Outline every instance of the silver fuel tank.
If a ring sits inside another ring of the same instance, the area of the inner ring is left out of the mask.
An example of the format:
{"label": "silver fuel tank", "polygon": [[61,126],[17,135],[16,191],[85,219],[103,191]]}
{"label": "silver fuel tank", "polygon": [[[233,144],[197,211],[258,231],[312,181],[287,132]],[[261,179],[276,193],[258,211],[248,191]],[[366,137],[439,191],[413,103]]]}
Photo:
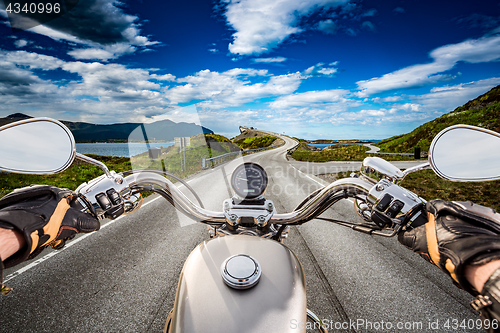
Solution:
{"label": "silver fuel tank", "polygon": [[[300,263],[294,253],[285,246],[273,240],[243,235],[235,235],[216,238],[203,242],[194,249],[185,262],[179,281],[174,307],[166,323],[165,331],[172,333],[200,332],[207,333],[236,332],[243,333],[282,332],[305,333],[306,313],[306,289],[304,273]],[[224,281],[221,274],[221,266],[230,256],[245,254],[255,259],[261,265],[261,275],[258,283],[249,289],[242,290],[229,287]],[[305,329],[300,330],[298,326]]]}

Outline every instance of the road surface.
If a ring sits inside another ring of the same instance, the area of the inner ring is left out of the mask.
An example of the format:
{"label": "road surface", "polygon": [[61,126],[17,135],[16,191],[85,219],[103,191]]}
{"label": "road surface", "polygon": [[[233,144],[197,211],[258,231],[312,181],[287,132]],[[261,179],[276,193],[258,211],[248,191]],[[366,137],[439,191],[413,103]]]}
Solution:
{"label": "road surface", "polygon": [[[151,196],[145,202],[145,206],[135,213],[105,224],[99,232],[76,238],[63,251],[45,251],[37,260],[6,270],[7,284],[15,289],[10,296],[0,298],[0,332],[162,332],[166,317],[173,305],[178,278],[185,260],[194,247],[208,237],[206,227],[179,216],[175,210],[161,198]],[[304,268],[307,281],[308,307],[331,325],[346,329],[330,329],[331,332],[470,332],[479,330],[452,326],[478,318],[468,306],[472,297],[454,286],[449,278],[415,254],[402,247],[396,240],[365,235],[325,221],[315,220],[301,226],[292,228],[286,243],[298,256]],[[269,186],[265,196],[274,202],[278,212],[290,212],[307,194],[324,185],[315,175],[339,167],[354,167],[354,164],[289,162],[285,152],[295,144],[290,138],[283,137],[286,142],[283,147],[247,156],[242,160],[260,163],[269,174]],[[189,184],[195,189],[208,209],[221,210],[222,201],[232,195],[228,182],[231,171],[243,161],[239,159],[201,173],[189,180]],[[323,215],[330,217],[355,221],[357,217],[349,200],[342,200]]]}

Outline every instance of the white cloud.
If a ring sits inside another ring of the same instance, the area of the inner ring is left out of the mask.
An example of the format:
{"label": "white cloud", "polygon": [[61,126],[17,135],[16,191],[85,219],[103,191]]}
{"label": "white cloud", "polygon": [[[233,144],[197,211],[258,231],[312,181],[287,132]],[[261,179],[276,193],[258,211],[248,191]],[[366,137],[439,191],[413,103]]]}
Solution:
{"label": "white cloud", "polygon": [[318,29],[322,31],[327,34],[336,34],[339,28],[336,22],[335,23],[332,19],[328,19],[326,20],[320,21],[318,24]]}
{"label": "white cloud", "polygon": [[255,63],[279,63],[284,62],[288,59],[284,57],[271,57],[269,58],[255,58],[251,60]]}
{"label": "white cloud", "polygon": [[324,75],[326,76],[331,75],[337,72],[337,68],[331,67],[328,66],[335,66],[339,63],[337,62],[333,62],[325,66],[325,64],[323,63],[319,63],[306,69],[304,72],[304,75],[311,76],[320,76]]}
{"label": "white cloud", "polygon": [[318,73],[326,75],[330,75],[333,74],[337,72],[337,69],[335,68],[320,68],[322,69],[318,70]]}
{"label": "white cloud", "polygon": [[197,105],[203,108],[219,109],[221,108],[239,106],[263,98],[283,95],[292,93],[297,89],[303,79],[302,75],[298,73],[276,76],[270,76],[267,81],[259,80],[262,82],[252,83],[248,78],[258,76],[263,77],[268,76],[268,71],[264,70],[246,69],[237,68],[221,73],[204,70],[197,73],[193,76],[177,79],[177,82],[186,84],[173,87],[164,92],[168,98],[173,104],[184,103],[195,100],[204,100]]}
{"label": "white cloud", "polygon": [[300,108],[309,107],[314,108],[318,108],[318,105],[322,105],[334,103],[346,103],[347,99],[344,97],[349,94],[349,91],[341,89],[332,89],[334,90],[311,91],[289,95],[284,96],[277,98],[274,102],[270,103],[270,107],[280,109]]}
{"label": "white cloud", "polygon": [[23,39],[19,39],[14,41],[14,44],[16,48],[22,48],[28,45],[30,43],[27,40]]}
{"label": "white cloud", "polygon": [[364,21],[361,26],[362,26],[362,28],[366,29],[373,32],[377,32],[375,31],[377,30],[375,26],[372,22],[368,21]]}
{"label": "white cloud", "polygon": [[451,75],[443,73],[451,69],[460,61],[472,63],[487,62],[496,61],[500,60],[500,36],[492,36],[471,40],[467,40],[461,43],[446,45],[433,50],[430,54],[434,61],[427,64],[421,64],[410,66],[394,72],[386,74],[381,77],[371,79],[357,82],[360,92],[357,94],[362,97],[386,91],[419,87],[438,82],[453,79]]}
{"label": "white cloud", "polygon": [[76,59],[91,60],[101,60],[106,61],[110,59],[115,59],[126,54],[130,54],[136,52],[136,47],[129,44],[123,43],[118,43],[116,44],[96,47],[75,49],[68,52],[69,55]]}
{"label": "white cloud", "polygon": [[36,53],[32,52],[22,51],[0,51],[0,58],[6,63],[14,64],[19,66],[26,67],[32,69],[41,69],[45,71],[54,70],[61,67],[65,62],[57,58]]}
{"label": "white cloud", "polygon": [[103,60],[115,59],[123,55],[133,53],[138,50],[145,51],[151,46],[159,43],[155,41],[151,41],[148,37],[142,36],[139,28],[138,17],[124,13],[123,9],[119,7],[120,2],[113,0],[87,0],[85,6],[80,6],[76,9],[70,11],[56,20],[50,21],[42,25],[37,25],[27,31],[48,37],[56,41],[73,43],[76,47],[67,53],[76,59]]}
{"label": "white cloud", "polygon": [[373,8],[368,10],[362,14],[360,15],[363,17],[371,17],[376,15],[377,11],[377,10]]}
{"label": "white cloud", "polygon": [[382,98],[382,101],[387,102],[392,102],[399,101],[403,98],[400,96],[389,96],[391,97]]}
{"label": "white cloud", "polygon": [[431,89],[429,93],[418,95],[405,95],[382,98],[374,98],[375,102],[385,101],[388,103],[378,109],[365,109],[358,111],[350,111],[338,113],[331,120],[332,124],[353,125],[365,125],[369,124],[382,125],[392,124],[399,125],[405,123],[412,123],[416,126],[449,112],[482,94],[494,87],[500,84],[500,77],[494,77],[488,79],[450,86],[436,87]]}
{"label": "white cloud", "polygon": [[234,41],[229,44],[229,51],[234,54],[246,55],[267,53],[272,50],[292,35],[304,31],[298,25],[299,19],[310,14],[315,10],[322,9],[334,8],[346,3],[349,0],[279,0],[275,1],[261,0],[249,0],[231,1],[223,0],[222,3],[227,3],[225,14],[228,24],[236,31],[233,36]]}
{"label": "white cloud", "polygon": [[493,77],[491,78],[449,86],[438,87],[432,88],[429,93],[420,95],[411,95],[406,98],[413,103],[421,104],[423,110],[437,110],[441,113],[449,112],[484,93],[496,86],[500,84],[500,77]]}
{"label": "white cloud", "polygon": [[[206,112],[240,106],[249,103],[253,103],[263,98],[273,98],[293,93],[305,77],[298,72],[284,75],[271,75],[266,69],[236,68],[223,72],[200,71],[194,75],[178,78],[171,74],[157,74],[158,69],[131,68],[120,64],[105,64],[98,62],[64,61],[54,57],[26,51],[0,51],[0,112],[11,113],[15,110],[32,115],[54,116],[59,119],[67,119],[103,123],[110,122],[145,121],[149,118],[168,113],[174,119],[181,117],[178,113],[180,103],[195,103],[199,110]],[[77,76],[70,81],[54,82],[36,74],[39,69],[46,71],[62,70]]]}
{"label": "white cloud", "polygon": [[159,75],[155,74],[151,74],[150,77],[153,79],[161,81],[172,81],[172,82],[176,80],[176,77],[174,75],[170,74]]}

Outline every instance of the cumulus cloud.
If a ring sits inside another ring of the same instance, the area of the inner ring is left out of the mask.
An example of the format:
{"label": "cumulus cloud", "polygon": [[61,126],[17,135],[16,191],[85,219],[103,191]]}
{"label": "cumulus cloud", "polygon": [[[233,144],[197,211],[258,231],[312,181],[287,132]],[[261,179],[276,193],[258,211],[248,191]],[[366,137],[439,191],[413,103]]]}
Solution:
{"label": "cumulus cloud", "polygon": [[368,80],[358,81],[357,84],[360,90],[358,94],[361,98],[377,93],[399,89],[404,89],[420,87],[442,81],[453,79],[453,76],[443,73],[450,70],[460,61],[472,63],[488,62],[500,60],[500,36],[491,36],[477,39],[467,40],[460,43],[445,45],[434,50],[430,53],[430,57],[433,58],[433,62],[426,64],[421,64],[410,66],[394,72],[386,74],[381,77],[375,78]]}
{"label": "cumulus cloud", "polygon": [[393,9],[393,12],[397,14],[402,14],[406,12],[404,8],[400,7],[397,7]]}
{"label": "cumulus cloud", "polygon": [[28,45],[30,43],[27,40],[23,39],[19,39],[14,41],[14,44],[16,48],[22,48]]}
{"label": "cumulus cloud", "polygon": [[429,93],[418,95],[405,95],[393,96],[385,98],[375,98],[374,101],[378,103],[383,102],[381,108],[363,109],[358,111],[354,110],[338,113],[331,120],[332,124],[351,125],[355,125],[376,124],[380,125],[410,123],[417,125],[421,124],[453,110],[457,107],[500,84],[500,77],[494,77],[492,78],[449,86],[450,85],[432,88]]}
{"label": "cumulus cloud", "polygon": [[0,58],[5,64],[16,65],[22,68],[36,69],[40,69],[46,71],[50,70],[54,70],[61,67],[65,62],[55,57],[36,53],[35,52],[19,51],[4,51],[0,50]]}
{"label": "cumulus cloud", "polygon": [[361,14],[362,17],[371,17],[376,15],[377,11],[377,10],[373,8],[371,9],[370,9]]}
{"label": "cumulus cloud", "polygon": [[418,95],[411,95],[406,98],[413,103],[421,104],[423,110],[438,110],[442,113],[446,113],[484,93],[494,87],[500,84],[500,77],[493,77],[491,78],[454,85],[449,85],[432,88],[429,93]]}
{"label": "cumulus cloud", "polygon": [[286,61],[288,59],[284,57],[279,56],[281,57],[260,58],[256,58],[252,59],[252,62],[257,63],[281,63]]}
{"label": "cumulus cloud", "polygon": [[114,59],[122,55],[132,53],[139,49],[146,49],[150,46],[159,43],[141,35],[138,21],[138,17],[124,13],[123,9],[119,7],[120,3],[115,0],[85,0],[78,6],[59,18],[34,27],[28,31],[38,34],[44,35],[58,41],[73,42],[79,46],[67,53],[77,59],[94,59],[103,60]]}
{"label": "cumulus cloud", "polygon": [[473,28],[492,29],[498,27],[500,24],[500,16],[496,17],[475,13],[473,13],[465,17],[461,17],[454,19],[458,24],[462,24],[468,28]]}
{"label": "cumulus cloud", "polygon": [[297,93],[277,98],[274,102],[270,103],[270,107],[280,109],[298,108],[311,107],[316,108],[320,105],[323,105],[335,103],[339,104],[348,102],[345,96],[349,94],[349,91],[341,89],[332,89],[334,90],[311,91],[306,92],[302,93]]}
{"label": "cumulus cloud", "polygon": [[304,72],[304,75],[311,76],[328,76],[333,74],[337,72],[339,70],[336,68],[331,66],[335,66],[339,63],[337,62],[333,62],[325,66],[325,64],[323,63],[319,63],[306,69]]}
{"label": "cumulus cloud", "polygon": [[372,22],[368,21],[364,21],[362,24],[362,28],[363,28],[370,31],[375,32],[376,32],[376,28],[374,24]]}
{"label": "cumulus cloud", "polygon": [[170,74],[159,75],[155,74],[151,74],[150,77],[153,79],[161,81],[175,81],[176,79],[176,77],[174,75]]}
{"label": "cumulus cloud", "polygon": [[[145,121],[149,118],[177,109],[185,103],[196,104],[199,109],[206,112],[240,106],[266,98],[273,98],[294,93],[305,78],[300,72],[282,75],[272,75],[266,69],[236,68],[223,72],[203,70],[189,76],[176,78],[173,74],[157,74],[158,69],[131,68],[121,64],[109,64],[97,62],[65,61],[51,56],[25,51],[0,51],[0,112],[11,113],[15,110],[33,115],[43,115],[76,120],[81,121],[92,121],[101,123],[121,121]],[[56,82],[39,75],[38,71],[62,71],[72,75],[71,80]]]}
{"label": "cumulus cloud", "polygon": [[270,76],[268,80],[261,78],[261,82],[253,83],[247,78],[254,76],[258,76],[263,77],[268,75],[266,70],[244,69],[237,68],[222,73],[205,70],[199,72],[195,75],[177,79],[177,82],[185,84],[170,88],[165,93],[169,100],[176,104],[183,103],[194,100],[204,100],[197,104],[202,108],[218,109],[229,107],[239,106],[263,98],[282,95],[289,94],[296,90],[300,84],[303,78],[301,74],[297,73],[275,76]]}
{"label": "cumulus cloud", "polygon": [[[55,116],[59,118],[67,113],[74,119],[82,121],[97,121],[101,122],[112,121],[116,122],[117,117],[123,116],[122,121],[146,117],[156,114],[163,113],[171,108],[171,104],[160,91],[162,87],[161,79],[169,79],[165,75],[152,77],[147,69],[128,68],[124,65],[114,64],[72,62],[64,61],[54,57],[25,51],[0,51],[0,111],[11,113],[15,110],[33,115]],[[39,77],[33,70],[53,71],[60,70],[76,75],[78,79],[61,83]]]}
{"label": "cumulus cloud", "polygon": [[336,34],[338,30],[338,26],[336,22],[335,23],[332,19],[328,19],[326,20],[320,21],[318,24],[318,29],[327,34]]}
{"label": "cumulus cloud", "polygon": [[272,50],[292,35],[304,31],[298,24],[300,19],[320,9],[330,9],[343,5],[350,0],[280,0],[276,1],[260,0],[223,0],[221,1],[225,6],[225,15],[227,22],[235,31],[233,35],[233,42],[229,44],[229,51],[234,54],[245,55],[266,53]]}
{"label": "cumulus cloud", "polygon": [[84,48],[75,49],[68,52],[69,55],[76,59],[91,60],[101,60],[106,61],[110,59],[115,59],[126,54],[130,54],[136,52],[137,48],[129,44],[123,43],[116,43],[118,44],[107,45],[98,47]]}

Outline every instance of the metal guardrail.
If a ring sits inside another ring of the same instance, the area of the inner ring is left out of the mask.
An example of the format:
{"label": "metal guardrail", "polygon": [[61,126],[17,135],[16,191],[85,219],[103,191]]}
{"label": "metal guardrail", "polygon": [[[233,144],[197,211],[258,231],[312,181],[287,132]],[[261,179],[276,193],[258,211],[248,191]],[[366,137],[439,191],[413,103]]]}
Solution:
{"label": "metal guardrail", "polygon": [[224,163],[228,161],[236,158],[240,156],[244,156],[253,153],[266,150],[277,148],[282,146],[286,143],[284,142],[281,144],[276,146],[272,146],[261,148],[246,150],[235,152],[228,153],[215,157],[211,158],[207,158],[201,157],[201,165],[202,169],[207,169]]}
{"label": "metal guardrail", "polygon": [[414,154],[412,153],[395,153],[379,152],[374,152],[376,153],[371,153],[371,154],[388,155],[392,155],[409,156],[414,156]]}

